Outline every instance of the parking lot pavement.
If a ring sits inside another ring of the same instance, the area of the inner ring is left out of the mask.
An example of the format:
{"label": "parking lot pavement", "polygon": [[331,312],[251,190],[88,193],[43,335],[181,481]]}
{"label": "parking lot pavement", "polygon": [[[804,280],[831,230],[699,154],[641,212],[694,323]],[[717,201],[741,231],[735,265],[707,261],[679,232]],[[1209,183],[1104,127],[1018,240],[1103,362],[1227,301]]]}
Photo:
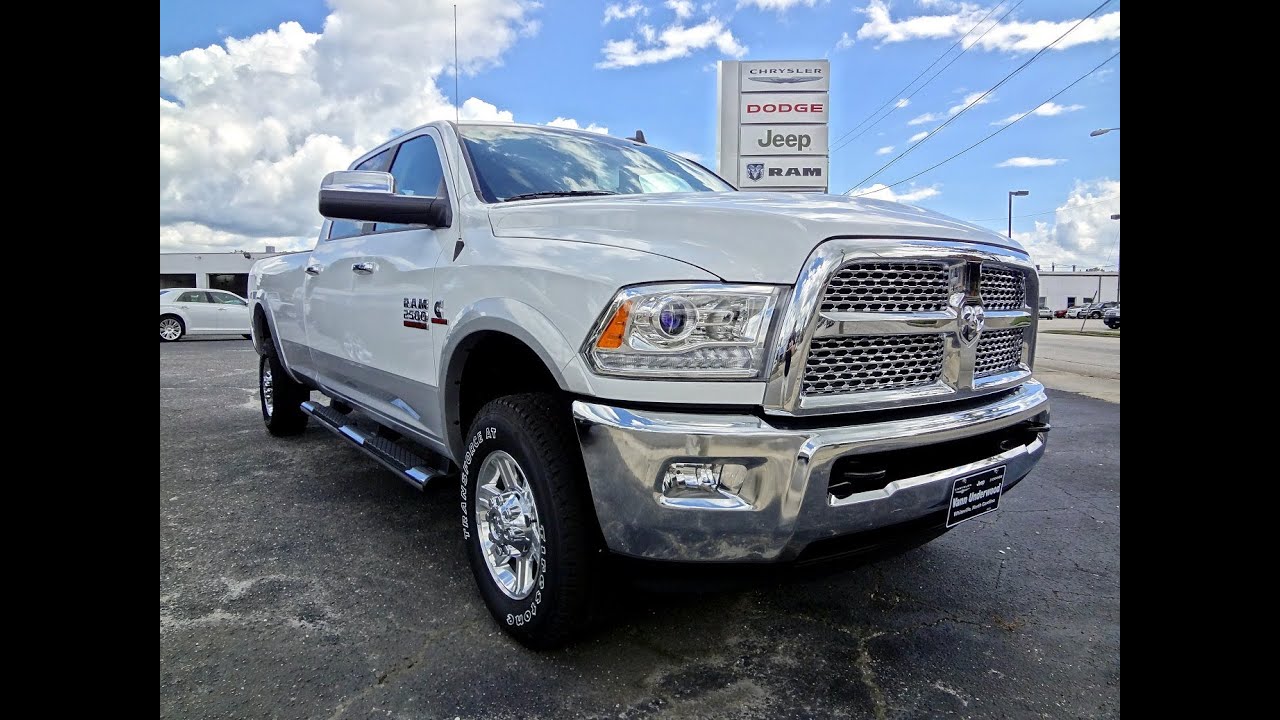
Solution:
{"label": "parking lot pavement", "polygon": [[[1047,333],[1046,329],[1063,329],[1078,330],[1082,324],[1080,320],[1052,321],[1041,320],[1037,337],[1035,374],[1048,387],[1082,394],[1115,403],[1120,403],[1120,338]],[[1099,320],[1086,320],[1086,330],[1106,329]]]}
{"label": "parking lot pavement", "polygon": [[431,717],[537,718],[596,717],[1112,717],[1120,710],[1119,405],[1053,391],[1053,429],[1046,458],[1032,475],[1002,499],[1000,508],[898,558],[821,578],[770,584],[742,591],[695,594],[622,593],[614,621],[571,649],[535,654],[513,643],[492,623],[477,594],[460,546],[454,486],[432,486],[420,494],[319,427],[288,440],[272,439],[262,427],[256,396],[256,358],[248,341],[183,340],[160,348],[160,715],[169,718],[274,717],[278,718]]}

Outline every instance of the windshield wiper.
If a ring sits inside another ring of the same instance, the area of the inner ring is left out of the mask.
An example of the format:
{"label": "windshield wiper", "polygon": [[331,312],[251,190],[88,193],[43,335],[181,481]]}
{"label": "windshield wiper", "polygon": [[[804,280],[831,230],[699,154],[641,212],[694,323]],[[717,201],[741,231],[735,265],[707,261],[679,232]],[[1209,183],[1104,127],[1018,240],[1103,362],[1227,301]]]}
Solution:
{"label": "windshield wiper", "polygon": [[556,197],[591,196],[612,195],[619,194],[613,191],[601,190],[566,190],[564,191],[548,191],[519,194],[508,197],[503,200],[507,202],[516,200]]}

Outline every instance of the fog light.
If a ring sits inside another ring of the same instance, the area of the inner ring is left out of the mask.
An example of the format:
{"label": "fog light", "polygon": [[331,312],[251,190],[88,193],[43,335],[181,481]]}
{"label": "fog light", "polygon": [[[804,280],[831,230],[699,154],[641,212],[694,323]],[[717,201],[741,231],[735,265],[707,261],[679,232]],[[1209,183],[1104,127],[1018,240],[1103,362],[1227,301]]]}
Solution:
{"label": "fog light", "polygon": [[689,490],[696,491],[713,492],[719,488],[721,475],[724,467],[722,463],[673,463],[667,468],[663,483],[663,494],[669,494],[673,491]]}

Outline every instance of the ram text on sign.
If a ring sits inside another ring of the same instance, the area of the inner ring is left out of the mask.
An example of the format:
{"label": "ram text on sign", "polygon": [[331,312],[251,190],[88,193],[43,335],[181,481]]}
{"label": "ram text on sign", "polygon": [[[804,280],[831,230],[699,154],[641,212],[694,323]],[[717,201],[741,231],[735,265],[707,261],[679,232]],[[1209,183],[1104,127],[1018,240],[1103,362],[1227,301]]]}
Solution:
{"label": "ram text on sign", "polygon": [[828,157],[802,157],[746,156],[739,159],[739,188],[743,191],[768,188],[823,187],[827,186]]}

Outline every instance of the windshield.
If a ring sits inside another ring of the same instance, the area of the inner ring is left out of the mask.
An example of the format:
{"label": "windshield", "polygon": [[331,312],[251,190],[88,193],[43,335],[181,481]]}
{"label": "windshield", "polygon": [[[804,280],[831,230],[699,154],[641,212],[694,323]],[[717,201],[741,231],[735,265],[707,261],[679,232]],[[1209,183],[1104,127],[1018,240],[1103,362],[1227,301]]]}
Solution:
{"label": "windshield", "polygon": [[688,160],[653,147],[593,133],[510,126],[463,125],[459,128],[469,156],[469,162],[485,201],[496,202],[537,194],[632,194],[678,192],[733,191],[733,187],[710,171]]}

